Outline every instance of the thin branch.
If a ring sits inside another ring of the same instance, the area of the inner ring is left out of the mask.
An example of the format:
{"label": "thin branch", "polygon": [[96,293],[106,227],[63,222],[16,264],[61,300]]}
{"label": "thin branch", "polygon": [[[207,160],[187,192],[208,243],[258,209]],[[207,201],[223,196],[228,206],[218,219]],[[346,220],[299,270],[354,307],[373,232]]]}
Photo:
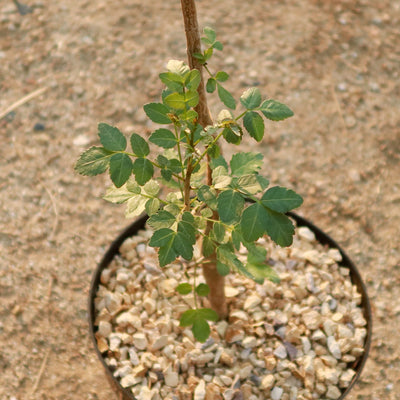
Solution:
{"label": "thin branch", "polygon": [[34,384],[30,394],[31,394],[31,396],[35,393],[38,387],[43,374],[47,363],[50,352],[50,348],[49,348],[46,353],[41,365],[39,372],[37,376]]}
{"label": "thin branch", "polygon": [[201,53],[201,44],[200,35],[197,18],[197,14],[194,0],[181,0],[182,10],[185,28],[185,32],[187,41],[187,48],[188,62],[191,69],[197,69],[200,73],[201,77],[201,81],[198,88],[199,98],[199,103],[195,109],[198,114],[199,120],[199,124],[204,127],[214,124],[213,123],[208,107],[203,75],[203,65],[194,56],[195,53]]}
{"label": "thin branch", "polygon": [[0,111],[0,120],[17,108],[22,105],[45,92],[48,88],[47,87],[43,87],[43,88],[38,89],[35,91],[30,93],[14,103],[4,111]]}

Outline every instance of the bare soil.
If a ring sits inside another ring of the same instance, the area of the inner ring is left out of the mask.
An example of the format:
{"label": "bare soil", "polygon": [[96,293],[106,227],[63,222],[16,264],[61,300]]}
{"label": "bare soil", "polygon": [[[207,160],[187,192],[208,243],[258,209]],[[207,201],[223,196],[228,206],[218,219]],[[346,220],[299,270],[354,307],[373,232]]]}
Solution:
{"label": "bare soil", "polygon": [[[32,13],[20,16],[12,0],[1,0],[0,5],[0,114],[26,95],[46,87],[45,92],[16,107],[0,120],[0,400],[114,399],[88,338],[87,297],[91,274],[109,244],[128,222],[124,219],[122,208],[104,202],[101,197],[109,183],[108,177],[84,178],[74,174],[73,165],[82,150],[97,142],[97,122],[102,121],[117,125],[127,134],[133,131],[146,135],[155,127],[145,119],[142,104],[157,100],[161,85],[156,77],[170,58],[185,59],[185,41],[179,1],[103,0],[43,1],[25,0],[33,9]],[[400,399],[400,288],[400,166],[400,0],[309,0],[287,1],[197,0],[200,26],[213,25],[225,47],[223,55],[217,55],[212,67],[225,70],[233,76],[228,86],[238,98],[246,87],[257,85],[266,95],[286,103],[295,111],[295,117],[278,124],[268,124],[266,139],[258,147],[246,141],[243,149],[262,151],[265,157],[264,172],[274,184],[288,185],[303,195],[306,200],[300,212],[334,237],[347,251],[358,267],[365,281],[373,304],[374,324],[373,346],[361,380],[348,398],[367,400]],[[210,100],[213,115],[219,111],[216,100]]]}

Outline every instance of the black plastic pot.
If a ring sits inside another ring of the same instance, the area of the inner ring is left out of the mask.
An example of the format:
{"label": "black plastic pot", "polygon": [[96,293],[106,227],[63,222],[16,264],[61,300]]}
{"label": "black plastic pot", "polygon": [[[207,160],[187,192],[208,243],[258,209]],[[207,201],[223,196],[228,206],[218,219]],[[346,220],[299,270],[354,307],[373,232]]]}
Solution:
{"label": "black plastic pot", "polygon": [[[362,296],[361,306],[363,310],[364,317],[367,322],[367,335],[365,340],[364,351],[363,355],[357,360],[349,365],[356,373],[351,383],[343,392],[341,396],[338,400],[343,400],[350,391],[359,378],[368,356],[369,352],[372,334],[372,319],[370,303],[365,286],[356,267],[340,246],[329,236],[317,227],[307,220],[293,213],[288,213],[289,216],[294,219],[299,227],[303,226],[307,227],[313,232],[320,243],[329,247],[338,249],[342,256],[342,261],[340,265],[349,269],[352,282],[358,289]],[[119,382],[112,374],[97,346],[97,342],[95,337],[96,327],[94,326],[95,316],[95,312],[94,301],[100,282],[101,273],[111,262],[116,255],[119,254],[119,249],[122,243],[128,238],[136,235],[139,230],[144,229],[148,216],[143,216],[126,228],[110,246],[94,273],[91,284],[89,296],[89,318],[90,336],[99,359],[103,365],[107,377],[116,394],[120,400],[136,400],[131,391],[122,387]]]}

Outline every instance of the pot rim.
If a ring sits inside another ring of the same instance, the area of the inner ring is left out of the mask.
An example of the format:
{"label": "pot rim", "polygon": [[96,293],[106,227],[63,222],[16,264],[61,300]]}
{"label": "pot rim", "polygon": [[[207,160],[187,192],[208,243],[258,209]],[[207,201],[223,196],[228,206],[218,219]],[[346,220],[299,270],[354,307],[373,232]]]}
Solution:
{"label": "pot rim", "polygon": [[[364,345],[364,352],[361,357],[351,364],[351,368],[355,369],[356,373],[348,387],[344,391],[338,400],[343,400],[351,390],[360,377],[365,364],[368,358],[372,337],[372,315],[370,302],[366,287],[357,268],[343,249],[339,246],[337,242],[315,225],[303,217],[293,212],[288,212],[287,215],[295,221],[298,227],[304,226],[309,228],[315,235],[318,242],[331,248],[335,248],[340,252],[342,259],[339,265],[346,267],[350,270],[350,275],[352,283],[356,286],[362,297],[361,306],[365,318],[367,322],[366,328],[367,332]],[[90,287],[88,303],[88,310],[89,334],[97,355],[104,368],[108,378],[112,383],[123,395],[132,400],[136,400],[131,391],[121,386],[119,381],[114,377],[97,345],[95,334],[96,329],[94,325],[95,317],[95,312],[94,301],[100,281],[101,273],[112,261],[119,252],[119,248],[126,239],[136,234],[139,230],[144,229],[148,216],[142,215],[124,230],[112,243],[104,255],[101,261],[93,273]]]}

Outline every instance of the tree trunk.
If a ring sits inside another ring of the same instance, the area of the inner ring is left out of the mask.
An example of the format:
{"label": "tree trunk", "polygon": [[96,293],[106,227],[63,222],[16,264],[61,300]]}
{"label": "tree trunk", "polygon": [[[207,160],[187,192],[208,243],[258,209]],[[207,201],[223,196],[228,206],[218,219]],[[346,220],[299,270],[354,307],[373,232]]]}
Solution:
{"label": "tree trunk", "polygon": [[[213,122],[208,108],[205,88],[203,76],[203,65],[192,55],[195,53],[201,53],[201,43],[195,4],[195,0],[181,0],[181,4],[187,42],[187,48],[188,62],[191,69],[197,69],[200,73],[201,77],[201,81],[198,88],[199,98],[199,103],[195,109],[198,114],[198,121],[201,126],[205,127],[213,124]],[[224,289],[224,277],[219,274],[216,267],[216,256],[214,253],[202,267],[205,279],[210,291],[208,298],[211,306],[218,314],[221,319],[225,318],[228,313]],[[207,184],[211,186],[211,169],[208,162]],[[205,234],[208,234],[212,228],[212,224],[208,223]]]}

